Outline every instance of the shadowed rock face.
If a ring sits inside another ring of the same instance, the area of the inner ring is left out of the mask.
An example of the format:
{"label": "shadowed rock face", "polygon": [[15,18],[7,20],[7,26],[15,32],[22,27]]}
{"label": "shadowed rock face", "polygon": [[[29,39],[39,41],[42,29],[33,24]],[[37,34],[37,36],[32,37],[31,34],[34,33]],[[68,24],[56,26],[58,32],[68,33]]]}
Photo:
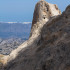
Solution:
{"label": "shadowed rock face", "polygon": [[10,55],[4,57],[3,59],[4,61],[6,57],[6,62],[5,62],[6,64],[3,69],[0,70],[70,70],[70,6],[68,6],[64,12],[60,15],[55,17],[49,18],[48,21],[44,21],[42,20],[35,22],[37,23],[33,25],[32,30],[32,34],[30,38],[26,42],[19,46],[19,48],[15,49],[17,50],[12,51]]}

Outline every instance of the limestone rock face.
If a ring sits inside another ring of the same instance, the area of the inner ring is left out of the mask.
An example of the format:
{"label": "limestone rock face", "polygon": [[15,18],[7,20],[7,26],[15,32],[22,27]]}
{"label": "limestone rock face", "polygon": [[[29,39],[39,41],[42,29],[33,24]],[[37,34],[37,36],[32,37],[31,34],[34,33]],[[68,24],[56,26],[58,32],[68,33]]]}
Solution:
{"label": "limestone rock face", "polygon": [[[38,21],[39,20],[35,21],[33,21],[37,23],[34,23],[32,29],[32,33],[29,39],[30,40],[28,40],[24,43],[18,47],[18,48],[13,51],[12,51],[10,55],[4,57],[3,60],[7,61],[6,62],[3,69],[0,70],[70,70],[70,7],[69,5],[66,9],[61,15],[57,14],[57,16],[55,15],[54,14],[52,18],[51,15],[48,20],[49,21],[43,21],[43,18]],[[39,4],[41,2],[40,0]],[[40,10],[39,8],[38,12]],[[54,11],[53,13],[55,13]],[[48,15],[47,13],[46,15]],[[39,16],[38,18],[40,18]],[[38,3],[37,4],[38,6]],[[43,16],[43,13],[42,14]]]}
{"label": "limestone rock face", "polygon": [[61,12],[58,8],[56,4],[52,4],[45,2],[47,1],[42,0],[40,1],[36,4],[34,13],[32,25],[35,24],[41,20],[42,21],[43,20],[44,21],[48,21],[49,18],[53,16],[56,16],[61,14]]}
{"label": "limestone rock face", "polygon": [[[61,14],[61,12],[58,8],[56,4],[51,4],[43,0],[42,0],[38,2],[35,7],[33,18],[31,31],[30,36],[30,38],[36,28],[35,27],[34,25],[39,23],[40,21],[40,25],[42,23],[46,23],[50,18]],[[35,29],[34,30],[34,28],[35,28]]]}

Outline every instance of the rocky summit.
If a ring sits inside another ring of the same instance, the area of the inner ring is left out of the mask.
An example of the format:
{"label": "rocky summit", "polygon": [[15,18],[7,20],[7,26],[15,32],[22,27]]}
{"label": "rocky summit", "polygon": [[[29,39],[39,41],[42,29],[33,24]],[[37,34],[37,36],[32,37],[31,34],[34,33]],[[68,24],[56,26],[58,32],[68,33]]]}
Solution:
{"label": "rocky summit", "polygon": [[30,38],[16,49],[12,51],[9,55],[6,56],[6,55],[1,57],[0,62],[1,63],[0,68],[1,68],[0,70],[70,70],[70,5],[67,7],[65,11],[61,14],[60,11],[56,5],[47,3],[46,1],[42,0],[37,3],[35,8],[33,20],[32,27],[30,35]]}

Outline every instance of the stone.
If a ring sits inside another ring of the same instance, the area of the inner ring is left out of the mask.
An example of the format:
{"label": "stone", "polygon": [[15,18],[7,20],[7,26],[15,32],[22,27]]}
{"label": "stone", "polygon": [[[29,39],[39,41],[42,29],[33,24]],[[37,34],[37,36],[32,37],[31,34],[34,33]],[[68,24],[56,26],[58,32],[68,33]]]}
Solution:
{"label": "stone", "polygon": [[61,13],[61,12],[58,8],[56,4],[51,4],[43,0],[40,1],[36,4],[34,13],[32,25],[40,21],[40,20],[47,21],[48,21],[49,18],[55,16],[62,14]]}
{"label": "stone", "polygon": [[[38,2],[35,7],[33,18],[31,30],[30,34],[30,38],[32,34],[33,34],[34,30],[35,27],[33,27],[35,23],[36,24],[40,22],[44,23],[45,23],[52,17],[54,17],[58,15],[61,15],[61,12],[58,8],[56,4],[51,4],[43,0],[42,0]],[[40,24],[41,24],[42,23],[40,23]]]}
{"label": "stone", "polygon": [[[34,24],[33,23],[32,30],[30,38],[16,49],[12,51],[9,55],[4,57],[3,60],[5,60],[5,63],[3,64],[4,66],[4,68],[0,70],[70,70],[70,7],[69,5],[66,9],[61,15],[59,13],[56,17],[56,15],[48,19],[48,21],[43,21],[43,18],[38,21]],[[37,2],[36,6],[38,4]],[[55,13],[55,12],[56,11],[52,12]],[[43,13],[42,14],[43,16]]]}

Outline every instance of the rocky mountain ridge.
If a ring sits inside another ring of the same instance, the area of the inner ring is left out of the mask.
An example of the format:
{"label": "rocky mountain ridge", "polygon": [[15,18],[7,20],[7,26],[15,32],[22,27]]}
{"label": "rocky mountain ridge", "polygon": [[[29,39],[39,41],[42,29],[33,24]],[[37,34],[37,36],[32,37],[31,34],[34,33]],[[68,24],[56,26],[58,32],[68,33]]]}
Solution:
{"label": "rocky mountain ridge", "polygon": [[[27,38],[28,40],[30,32],[31,28],[31,23],[27,22],[21,23],[7,22],[0,22],[0,38],[5,38],[3,39],[8,38]],[[28,24],[27,25],[27,23],[28,23]],[[21,32],[21,30],[22,30],[22,31]]]}
{"label": "rocky mountain ridge", "polygon": [[[4,56],[1,60],[1,62],[2,62],[4,66],[0,69],[3,70],[70,70],[70,5],[67,7],[65,11],[61,14],[60,15],[59,8],[58,10],[54,4],[50,4],[43,0],[39,1],[36,5],[34,15],[32,26],[31,32],[30,34],[30,38],[16,49],[9,54],[8,56]],[[50,7],[49,9],[51,8],[51,10],[47,10],[46,9],[48,9],[48,5]],[[49,12],[53,13],[52,15],[48,15]],[[58,13],[56,14],[55,15],[55,10]],[[49,17],[43,17],[43,15],[47,16]],[[45,14],[45,10],[48,11]]]}

